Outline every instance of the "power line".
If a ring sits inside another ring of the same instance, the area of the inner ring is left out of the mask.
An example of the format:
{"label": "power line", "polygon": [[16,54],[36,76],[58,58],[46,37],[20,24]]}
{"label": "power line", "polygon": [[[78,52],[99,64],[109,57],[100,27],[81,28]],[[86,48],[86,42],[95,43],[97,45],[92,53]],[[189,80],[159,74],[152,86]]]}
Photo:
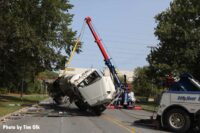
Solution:
{"label": "power line", "polygon": [[[147,41],[153,41],[148,39],[148,40],[146,38],[142,38],[138,37],[138,33],[137,36],[132,35],[134,36],[129,36],[125,35],[127,36],[119,35],[117,35],[105,33],[101,35],[105,36],[104,37],[105,40],[105,37],[111,38],[115,37],[116,38],[121,38],[129,40],[131,39],[138,40],[142,41],[140,40],[145,41],[143,40]],[[87,36],[85,37],[90,37],[89,33],[85,35]],[[144,34],[140,34],[143,36],[144,36]],[[155,38],[154,37],[154,39],[155,39]]]}
{"label": "power line", "polygon": [[[150,45],[150,43],[136,42],[125,41],[113,40],[102,39],[103,41],[109,44],[113,43],[117,44],[121,44],[132,45],[146,45],[144,46]],[[91,38],[86,37],[85,39],[87,39],[87,40]],[[155,43],[157,44],[156,41]]]}

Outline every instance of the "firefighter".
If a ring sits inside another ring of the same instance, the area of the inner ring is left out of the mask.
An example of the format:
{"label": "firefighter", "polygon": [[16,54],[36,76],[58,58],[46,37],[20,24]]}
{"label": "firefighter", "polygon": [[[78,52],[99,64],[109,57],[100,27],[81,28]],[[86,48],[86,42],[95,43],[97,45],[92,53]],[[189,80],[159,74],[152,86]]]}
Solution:
{"label": "firefighter", "polygon": [[133,107],[135,103],[136,99],[134,95],[134,93],[131,89],[131,86],[129,84],[128,89],[128,106],[132,106]]}

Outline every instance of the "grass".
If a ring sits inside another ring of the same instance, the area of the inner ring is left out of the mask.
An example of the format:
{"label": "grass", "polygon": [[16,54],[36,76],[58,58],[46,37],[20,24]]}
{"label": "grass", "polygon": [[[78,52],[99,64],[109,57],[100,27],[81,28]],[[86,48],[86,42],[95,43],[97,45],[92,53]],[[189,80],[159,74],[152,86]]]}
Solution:
{"label": "grass", "polygon": [[157,105],[155,103],[151,102],[146,102],[148,103],[138,103],[136,104],[142,107],[142,109],[149,111],[153,111],[151,112],[156,111],[157,111]]}
{"label": "grass", "polygon": [[[137,99],[140,99],[141,102],[140,102],[136,104],[140,106],[145,110],[152,111],[157,111],[158,108],[157,107],[158,105],[154,102],[150,102],[146,101],[148,99],[146,97],[138,96],[137,95]],[[142,98],[143,99],[147,99],[144,101],[142,101]]]}
{"label": "grass", "polygon": [[47,96],[37,94],[31,95],[23,95],[22,101],[19,94],[10,94],[8,95],[0,95],[0,117],[1,117],[9,113],[11,113],[24,107],[27,106],[35,104],[42,100],[47,98]]}

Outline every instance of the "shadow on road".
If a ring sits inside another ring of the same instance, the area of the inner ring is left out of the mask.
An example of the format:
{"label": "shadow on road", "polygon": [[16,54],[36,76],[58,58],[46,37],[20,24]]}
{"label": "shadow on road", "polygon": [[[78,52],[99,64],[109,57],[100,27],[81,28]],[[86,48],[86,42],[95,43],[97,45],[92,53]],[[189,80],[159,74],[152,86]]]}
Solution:
{"label": "shadow on road", "polygon": [[[131,126],[140,127],[141,128],[152,129],[156,130],[154,129],[162,131],[166,131],[168,130],[161,127],[158,125],[157,124],[159,123],[150,123],[152,124],[148,123],[150,124],[146,123],[139,123],[141,124],[134,122],[133,122]],[[195,128],[190,130],[186,133],[199,133],[200,132],[199,129]]]}

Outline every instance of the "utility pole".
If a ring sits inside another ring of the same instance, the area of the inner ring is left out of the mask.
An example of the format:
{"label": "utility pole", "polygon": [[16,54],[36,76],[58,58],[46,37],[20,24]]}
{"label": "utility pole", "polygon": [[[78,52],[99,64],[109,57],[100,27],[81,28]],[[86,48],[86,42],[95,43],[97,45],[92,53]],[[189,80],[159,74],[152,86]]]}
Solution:
{"label": "utility pole", "polygon": [[23,89],[24,85],[24,78],[22,78],[21,86],[21,90],[20,97],[21,101],[23,101],[23,93],[24,87]]}
{"label": "utility pole", "polygon": [[21,86],[21,91],[20,98],[23,103],[23,94],[24,88],[24,84],[25,70],[25,63],[24,61],[22,68],[23,70],[24,68],[23,74]]}

